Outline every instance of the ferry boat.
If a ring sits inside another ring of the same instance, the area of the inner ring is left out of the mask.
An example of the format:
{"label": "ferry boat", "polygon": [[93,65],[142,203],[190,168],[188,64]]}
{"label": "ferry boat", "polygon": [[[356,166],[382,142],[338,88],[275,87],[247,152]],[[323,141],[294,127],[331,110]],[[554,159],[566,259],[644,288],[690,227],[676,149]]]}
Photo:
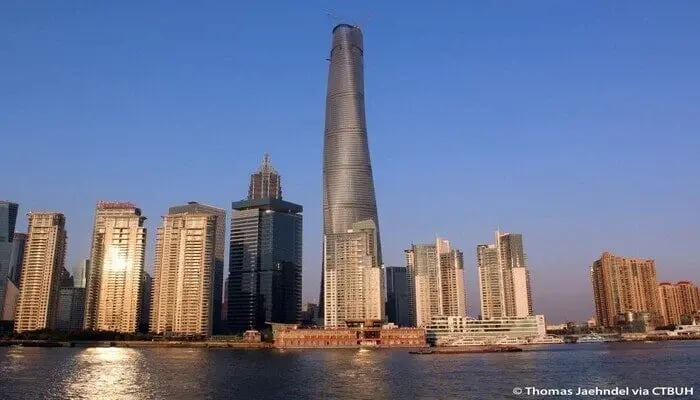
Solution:
{"label": "ferry boat", "polygon": [[601,343],[609,341],[609,340],[598,334],[594,333],[591,333],[587,335],[579,338],[578,337],[577,343]]}
{"label": "ferry boat", "polygon": [[475,338],[470,337],[468,338],[457,339],[445,345],[446,346],[455,347],[460,346],[485,346],[486,344],[483,340],[479,340]]}
{"label": "ferry boat", "polygon": [[552,335],[546,335],[544,336],[536,337],[532,338],[529,340],[529,344],[561,344],[565,343],[564,339],[561,337],[556,336]]}
{"label": "ferry boat", "polygon": [[528,344],[527,340],[523,338],[513,337],[502,337],[494,342],[494,344],[499,345],[523,345]]}

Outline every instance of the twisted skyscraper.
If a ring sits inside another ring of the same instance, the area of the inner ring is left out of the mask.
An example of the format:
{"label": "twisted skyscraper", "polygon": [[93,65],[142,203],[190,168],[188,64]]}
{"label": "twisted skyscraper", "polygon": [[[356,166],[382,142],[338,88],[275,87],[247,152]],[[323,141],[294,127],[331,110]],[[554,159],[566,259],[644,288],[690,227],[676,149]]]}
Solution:
{"label": "twisted skyscraper", "polygon": [[[375,224],[376,234],[376,254],[370,255],[375,260],[371,268],[379,268],[382,263],[376,200],[368,144],[365,113],[363,66],[363,37],[359,27],[341,23],[333,29],[333,33],[328,82],[324,139],[323,188],[324,226],[324,236],[347,233],[356,223],[370,220]],[[324,249],[324,267],[322,280],[321,313],[327,296],[325,284],[327,261]]]}

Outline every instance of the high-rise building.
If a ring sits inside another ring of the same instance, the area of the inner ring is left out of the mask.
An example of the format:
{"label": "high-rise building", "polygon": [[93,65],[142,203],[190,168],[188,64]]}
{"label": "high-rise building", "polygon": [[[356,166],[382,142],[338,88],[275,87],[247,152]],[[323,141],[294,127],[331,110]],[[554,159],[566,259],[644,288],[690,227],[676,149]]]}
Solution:
{"label": "high-rise building", "polygon": [[86,288],[87,278],[89,274],[90,266],[90,259],[83,259],[74,265],[73,271],[73,275],[74,287]]}
{"label": "high-rise building", "polygon": [[700,310],[700,293],[697,288],[692,282],[686,281],[682,281],[675,284],[665,282],[659,283],[658,289],[659,291],[659,307],[663,325],[677,325],[682,324],[684,319],[689,318]]}
{"label": "high-rise building", "polygon": [[6,201],[0,201],[0,318],[2,317],[5,300],[5,293],[7,289],[7,284],[11,271],[11,261],[13,249],[13,242],[15,234],[15,229],[18,210],[18,204]]}
{"label": "high-rise building", "polygon": [[139,324],[139,332],[144,333],[149,332],[153,289],[153,278],[148,272],[144,271],[142,281],[142,293],[140,309]]}
{"label": "high-rise building", "polygon": [[213,333],[214,309],[214,281],[216,258],[215,254],[217,218],[215,214],[195,212],[170,213],[163,217],[162,225],[157,232],[156,254],[150,330],[155,333],[179,336],[188,335],[198,335],[209,336]]}
{"label": "high-rise building", "polygon": [[[231,231],[228,286],[227,291],[227,323],[230,331],[237,333],[252,329],[266,329],[266,323],[298,323],[301,316],[302,231],[302,206],[281,200],[281,178],[275,173],[276,189],[266,194],[280,195],[280,197],[255,198],[259,193],[254,190],[250,190],[248,199],[232,203]],[[260,170],[274,171],[267,157]],[[260,174],[256,173],[251,176],[251,188],[257,187],[256,181],[260,179]]]}
{"label": "high-rise building", "polygon": [[279,174],[271,164],[269,155],[265,154],[262,163],[257,171],[251,175],[248,198],[250,200],[269,198],[282,199],[281,183],[281,179]]}
{"label": "high-rise building", "polygon": [[97,204],[93,232],[89,274],[87,282],[84,325],[86,329],[132,333],[137,331],[139,321],[146,240],[145,216],[141,215],[141,210],[131,203],[119,202],[100,202]]}
{"label": "high-rise building", "polygon": [[55,327],[56,330],[63,331],[78,331],[83,329],[84,307],[84,303],[85,287],[62,287],[60,290]]}
{"label": "high-rise building", "polygon": [[502,271],[498,259],[498,250],[496,245],[490,244],[477,245],[477,256],[478,276],[480,288],[480,309],[482,319],[489,319],[506,316],[504,303],[505,303]]}
{"label": "high-rise building", "polygon": [[410,301],[411,309],[410,314],[411,324],[420,327],[428,325],[434,316],[443,315],[466,316],[466,296],[464,283],[463,256],[459,250],[452,249],[448,240],[437,238],[435,244],[426,244],[412,245],[411,249],[405,251],[407,264],[407,276],[409,281]]}
{"label": "high-rise building", "polygon": [[533,315],[533,310],[530,277],[523,245],[522,234],[504,233],[496,231],[495,238],[496,244],[483,244],[477,246],[477,259],[479,282],[480,287],[481,317],[485,319],[500,317],[523,317]]}
{"label": "high-rise building", "polygon": [[[345,234],[357,222],[371,220],[376,227],[376,253],[377,265],[382,266],[381,245],[375,193],[370,158],[364,107],[363,36],[359,27],[346,24],[340,24],[333,28],[326,103],[326,118],[324,134],[323,173],[323,205],[324,235]],[[326,307],[324,303],[324,284],[326,268],[322,266],[320,305],[321,318]]]}
{"label": "high-rise building", "polygon": [[676,325],[681,323],[681,309],[679,295],[680,294],[677,286],[668,282],[662,282],[658,284],[659,304],[659,309],[663,324],[668,325],[674,324]]}
{"label": "high-rise building", "polygon": [[678,289],[678,297],[679,299],[681,316],[691,315],[693,314],[700,313],[700,289],[690,281],[679,281],[676,285]]}
{"label": "high-rise building", "polygon": [[324,318],[324,327],[341,327],[356,326],[362,324],[376,325],[384,321],[384,306],[385,299],[383,294],[382,269],[378,261],[377,252],[378,242],[376,225],[371,219],[354,223],[345,233],[337,233],[324,235],[324,265],[325,269],[324,282],[324,303],[326,307]]}
{"label": "high-rise building", "polygon": [[24,233],[15,232],[14,237],[11,254],[9,267],[10,266],[9,274],[8,275],[10,280],[12,281],[18,286],[20,282],[21,278],[21,271],[24,257],[24,253],[28,235]]}
{"label": "high-rise building", "polygon": [[388,322],[404,327],[411,326],[410,317],[409,284],[408,286],[407,268],[399,266],[390,266],[385,268],[385,274],[386,294],[387,298],[385,308]]}
{"label": "high-rise building", "polygon": [[28,238],[26,246],[21,278],[20,290],[15,317],[15,328],[17,332],[29,331],[47,328],[53,329],[56,318],[56,308],[58,303],[62,271],[64,267],[66,246],[65,218],[63,214],[47,212],[33,212],[28,214]]}
{"label": "high-rise building", "polygon": [[616,256],[608,252],[604,252],[600,259],[596,260],[591,267],[591,275],[596,313],[596,318],[600,326],[607,328],[615,327],[618,315],[626,312],[649,313],[654,318],[660,317],[658,289],[654,259],[641,259]]}

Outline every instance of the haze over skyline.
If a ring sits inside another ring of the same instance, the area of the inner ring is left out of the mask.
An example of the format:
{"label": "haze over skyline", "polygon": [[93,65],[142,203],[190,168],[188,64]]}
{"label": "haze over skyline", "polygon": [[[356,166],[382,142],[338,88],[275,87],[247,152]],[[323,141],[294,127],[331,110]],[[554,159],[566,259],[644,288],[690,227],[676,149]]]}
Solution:
{"label": "haze over skyline", "polygon": [[324,14],[324,9],[362,24],[365,46],[365,95],[368,132],[385,265],[405,265],[402,252],[413,243],[431,243],[438,234],[464,252],[469,315],[479,314],[475,246],[493,242],[494,230],[522,233],[531,275],[535,313],[544,313],[549,321],[584,320],[594,313],[588,267],[605,249],[624,256],[656,259],[658,281],[700,280],[700,251],[694,234],[700,222],[699,160],[700,92],[700,4],[687,0],[664,4],[616,2],[438,4],[427,8],[360,2],[350,7],[341,2],[315,1],[292,5],[282,1],[239,5],[209,1],[194,9],[178,3],[65,4],[50,1],[38,6],[15,2],[0,5],[0,134],[0,157],[4,166],[0,198],[20,203],[19,232],[26,232],[26,211],[49,210],[65,213],[68,236],[67,269],[88,255],[96,201],[101,200],[132,200],[148,218],[147,270],[153,271],[156,228],[169,207],[193,200],[227,209],[229,224],[231,202],[246,198],[249,178],[266,152],[282,177],[283,199],[304,205],[304,299],[317,300],[321,271],[322,213],[321,194],[322,150],[330,32],[335,23]]}

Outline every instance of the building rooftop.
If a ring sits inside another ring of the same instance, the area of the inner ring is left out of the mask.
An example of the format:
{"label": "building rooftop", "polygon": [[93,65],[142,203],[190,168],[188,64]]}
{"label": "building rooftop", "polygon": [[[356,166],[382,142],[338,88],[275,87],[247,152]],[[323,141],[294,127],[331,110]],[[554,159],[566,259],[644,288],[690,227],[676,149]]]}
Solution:
{"label": "building rooftop", "polygon": [[232,203],[232,209],[237,210],[242,210],[258,208],[259,209],[295,213],[300,213],[303,211],[303,207],[297,204],[274,198],[261,198],[263,199],[243,200]]}

